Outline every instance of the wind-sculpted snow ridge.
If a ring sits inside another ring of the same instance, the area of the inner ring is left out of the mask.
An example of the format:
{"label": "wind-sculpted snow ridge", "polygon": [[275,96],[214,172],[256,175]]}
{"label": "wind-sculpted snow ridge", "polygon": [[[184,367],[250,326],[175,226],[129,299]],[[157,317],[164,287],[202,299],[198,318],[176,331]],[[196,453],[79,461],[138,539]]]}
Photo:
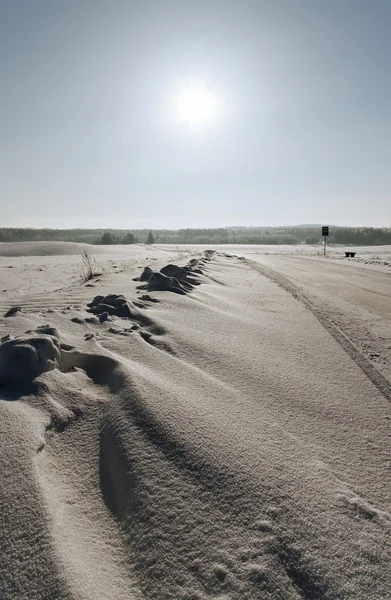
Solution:
{"label": "wind-sculpted snow ridge", "polygon": [[199,265],[203,265],[210,261],[215,251],[211,250],[206,250],[201,259],[192,259],[184,268],[174,264],[169,264],[161,268],[159,272],[154,271],[148,266],[145,267],[141,275],[135,279],[146,283],[137,288],[150,291],[168,291],[183,295],[192,291],[194,287],[201,284],[201,282],[198,276],[204,274]]}
{"label": "wind-sculpted snow ridge", "polygon": [[[160,272],[154,271],[147,265],[141,275],[134,280],[147,282],[137,288],[149,291],[170,291],[182,295],[188,293],[202,283],[198,277],[204,273],[198,266],[210,260],[214,251],[205,251],[203,259],[193,259],[184,268],[170,263],[163,267]],[[91,318],[83,319],[79,317],[73,318],[74,322],[82,323],[86,322],[94,323],[107,321],[112,316],[128,319],[146,325],[151,325],[151,321],[140,309],[146,308],[149,302],[159,302],[159,300],[148,295],[144,295],[133,301],[128,300],[123,294],[110,294],[106,296],[98,295],[89,303],[87,311],[97,316],[98,320]]]}

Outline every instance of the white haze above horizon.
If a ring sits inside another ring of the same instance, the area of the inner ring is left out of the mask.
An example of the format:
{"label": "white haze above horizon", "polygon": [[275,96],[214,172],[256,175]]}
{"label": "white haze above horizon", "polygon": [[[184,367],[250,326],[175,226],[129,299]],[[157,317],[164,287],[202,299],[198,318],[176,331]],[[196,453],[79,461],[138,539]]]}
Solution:
{"label": "white haze above horizon", "polygon": [[0,0],[0,170],[1,226],[143,228],[214,227],[234,225],[291,225],[301,223],[391,226],[391,71],[388,64],[391,53],[391,1],[335,0],[223,0],[137,0],[67,0]]}

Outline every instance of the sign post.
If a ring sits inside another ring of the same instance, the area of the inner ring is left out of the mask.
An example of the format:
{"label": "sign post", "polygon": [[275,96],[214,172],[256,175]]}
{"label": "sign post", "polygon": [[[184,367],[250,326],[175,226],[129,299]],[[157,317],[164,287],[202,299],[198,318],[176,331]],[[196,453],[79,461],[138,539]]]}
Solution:
{"label": "sign post", "polygon": [[327,238],[329,234],[329,226],[322,226],[322,235],[324,238],[324,256],[326,256],[326,248]]}

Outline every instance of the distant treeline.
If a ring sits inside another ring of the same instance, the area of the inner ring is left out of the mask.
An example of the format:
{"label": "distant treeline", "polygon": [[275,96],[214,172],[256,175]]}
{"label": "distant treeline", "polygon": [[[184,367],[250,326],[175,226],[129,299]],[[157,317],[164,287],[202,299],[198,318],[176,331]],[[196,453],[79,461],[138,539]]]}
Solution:
{"label": "distant treeline", "polygon": [[[0,228],[0,242],[41,241],[67,241],[96,244],[131,244],[135,243],[186,244],[286,244],[294,245],[302,243],[316,244],[322,241],[320,226],[292,227],[236,227],[208,229],[149,230],[77,229],[40,229],[18,228]],[[377,245],[391,244],[391,228],[372,228],[330,227],[329,244]]]}

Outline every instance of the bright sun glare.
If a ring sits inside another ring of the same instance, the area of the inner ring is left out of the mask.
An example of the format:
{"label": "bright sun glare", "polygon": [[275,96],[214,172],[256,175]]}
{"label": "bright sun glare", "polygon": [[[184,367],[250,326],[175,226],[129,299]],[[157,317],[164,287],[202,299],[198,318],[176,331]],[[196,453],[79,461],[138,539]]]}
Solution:
{"label": "bright sun glare", "polygon": [[199,128],[214,123],[218,117],[218,97],[216,92],[202,85],[193,85],[180,92],[177,102],[177,116],[179,121],[193,128]]}

